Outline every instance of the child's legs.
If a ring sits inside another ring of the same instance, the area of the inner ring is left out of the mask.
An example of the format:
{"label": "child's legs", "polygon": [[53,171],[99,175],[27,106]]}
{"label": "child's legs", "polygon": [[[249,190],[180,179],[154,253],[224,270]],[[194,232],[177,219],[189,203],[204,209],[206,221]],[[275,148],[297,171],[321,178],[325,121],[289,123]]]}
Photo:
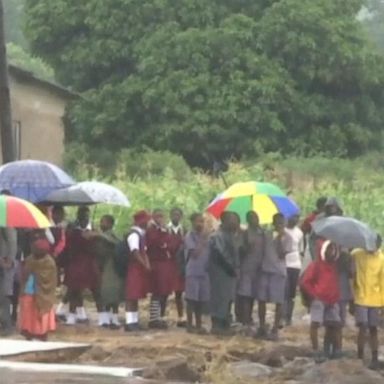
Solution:
{"label": "child's legs", "polygon": [[165,317],[166,312],[167,302],[168,296],[161,296],[159,300],[160,302],[160,315],[162,318]]}
{"label": "child's legs", "polygon": [[340,338],[341,330],[341,324],[336,322],[328,322],[326,325],[326,329],[328,332],[329,341],[331,346],[333,347],[332,350],[333,353],[342,351],[341,350],[341,341],[340,343],[341,337]]}
{"label": "child's legs", "polygon": [[195,311],[196,327],[197,329],[201,329],[202,327],[202,319],[204,308],[204,302],[196,302],[195,305]]}
{"label": "child's legs", "polygon": [[82,296],[82,291],[80,290],[72,290],[72,289],[68,291],[69,307],[70,313],[74,314],[76,313],[76,309],[77,307],[81,307],[83,303]]}
{"label": "child's legs", "polygon": [[370,345],[372,353],[372,361],[377,363],[378,359],[378,350],[379,346],[378,335],[378,328],[380,324],[380,316],[379,309],[377,308],[369,308],[368,311],[368,325],[369,327]]}
{"label": "child's legs", "polygon": [[317,352],[319,348],[318,337],[318,330],[323,323],[324,323],[325,313],[325,305],[319,300],[314,300],[311,302],[310,309],[311,324],[310,329],[310,336],[313,350]]}
{"label": "child's legs", "polygon": [[111,303],[113,304],[109,304],[105,306],[105,310],[108,312],[111,312],[111,310],[113,314],[118,314],[119,304],[115,303]]}
{"label": "child's legs", "polygon": [[264,329],[266,325],[266,302],[262,301],[259,301],[258,304],[258,311],[260,328]]}
{"label": "child's legs", "polygon": [[244,325],[251,325],[252,323],[252,318],[253,306],[254,302],[253,298],[247,297],[244,298],[243,307],[243,321]]}
{"label": "child's legs", "polygon": [[358,357],[359,359],[363,359],[364,357],[364,350],[367,337],[367,328],[365,325],[361,324],[359,325],[358,326],[358,335],[357,339]]}
{"label": "child's legs", "polygon": [[235,301],[235,313],[236,321],[240,323],[243,323],[243,297],[239,295],[237,295]]}
{"label": "child's legs", "polygon": [[126,312],[138,312],[139,307],[138,306],[138,300],[127,300],[126,303]]}
{"label": "child's legs", "polygon": [[318,331],[320,327],[320,323],[315,322],[311,322],[310,329],[310,336],[312,347],[312,348],[314,351],[318,351],[319,350],[318,335]]}
{"label": "child's legs", "polygon": [[287,323],[290,323],[292,320],[293,311],[297,288],[300,273],[300,269],[291,268],[287,268],[286,293],[285,291],[284,317]]}
{"label": "child's legs", "polygon": [[251,324],[252,320],[253,298],[238,295],[236,299],[235,306],[236,317],[238,321],[242,323],[243,325],[247,325]]}
{"label": "child's legs", "polygon": [[372,353],[372,359],[373,361],[377,361],[378,359],[378,350],[379,346],[378,335],[378,328],[376,327],[370,327],[369,330],[370,341],[370,345]]}
{"label": "child's legs", "polygon": [[[358,335],[357,341],[358,353],[358,357],[363,360],[364,355],[364,351],[365,345],[367,341],[367,335],[368,329],[374,328],[378,326],[379,320],[378,311],[375,311],[367,307],[356,305],[355,308],[355,320],[359,330]],[[370,333],[370,341],[371,347],[376,342],[372,342]]]}
{"label": "child's legs", "polygon": [[275,309],[275,316],[273,329],[276,330],[279,328],[282,317],[283,309],[283,304],[276,304]]}
{"label": "child's legs", "polygon": [[193,315],[195,311],[195,301],[189,300],[188,299],[186,300],[187,304],[187,324],[188,328],[192,328],[193,326]]}
{"label": "child's legs", "polygon": [[112,309],[111,307],[113,313],[116,314],[118,314],[119,310],[119,304],[117,303],[111,305]]}
{"label": "child's legs", "polygon": [[180,319],[182,319],[184,315],[183,295],[183,292],[175,292],[175,300],[178,317]]}
{"label": "child's legs", "polygon": [[95,289],[91,289],[92,296],[96,306],[97,312],[102,312],[103,310],[103,308],[101,302],[101,296],[100,289],[98,288],[93,288]]}

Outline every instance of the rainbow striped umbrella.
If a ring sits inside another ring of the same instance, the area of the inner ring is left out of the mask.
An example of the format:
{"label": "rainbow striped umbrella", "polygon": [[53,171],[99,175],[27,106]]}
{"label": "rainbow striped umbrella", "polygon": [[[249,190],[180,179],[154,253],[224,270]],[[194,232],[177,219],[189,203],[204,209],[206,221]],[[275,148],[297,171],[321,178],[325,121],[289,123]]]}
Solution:
{"label": "rainbow striped umbrella", "polygon": [[246,223],[246,214],[250,211],[255,211],[259,216],[261,224],[270,224],[275,213],[282,213],[286,218],[299,213],[299,208],[293,200],[288,197],[280,188],[273,184],[260,182],[242,182],[233,185],[214,199],[206,210],[216,218],[220,218],[221,214],[225,211],[232,211],[237,213],[241,216],[242,223]]}
{"label": "rainbow striped umbrella", "polygon": [[29,228],[34,229],[45,228],[49,228],[51,224],[44,214],[32,204],[24,200],[12,196],[0,195],[0,227],[17,228]]}

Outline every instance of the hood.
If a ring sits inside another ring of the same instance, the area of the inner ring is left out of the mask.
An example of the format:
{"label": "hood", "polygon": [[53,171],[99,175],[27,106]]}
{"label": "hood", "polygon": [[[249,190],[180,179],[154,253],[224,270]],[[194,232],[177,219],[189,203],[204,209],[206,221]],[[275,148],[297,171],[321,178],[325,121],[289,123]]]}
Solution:
{"label": "hood", "polygon": [[[326,261],[325,258],[327,249],[332,245],[332,242],[329,240],[324,240],[320,246],[320,250],[319,255],[320,260],[325,262]],[[340,254],[340,253],[338,250],[335,261],[339,258]]]}

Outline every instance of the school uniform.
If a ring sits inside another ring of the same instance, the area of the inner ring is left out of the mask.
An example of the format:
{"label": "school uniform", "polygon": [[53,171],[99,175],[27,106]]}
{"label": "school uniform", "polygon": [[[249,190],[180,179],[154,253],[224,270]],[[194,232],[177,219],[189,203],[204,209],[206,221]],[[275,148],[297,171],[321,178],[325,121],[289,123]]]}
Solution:
{"label": "school uniform", "polygon": [[352,252],[354,279],[353,289],[355,306],[355,321],[358,326],[374,327],[378,327],[380,323],[380,314],[379,310],[384,306],[384,254],[380,249],[373,254],[361,249],[359,249]]}
{"label": "school uniform", "polygon": [[171,253],[171,238],[166,228],[162,228],[154,224],[146,231],[146,237],[147,251],[151,267],[151,273],[150,277],[151,281],[151,292],[154,297],[160,297],[169,296],[174,291],[174,266]]}
{"label": "school uniform", "polygon": [[123,300],[123,293],[124,281],[116,272],[114,260],[116,250],[116,246],[119,240],[112,230],[111,230],[101,233],[93,239],[93,248],[98,261],[101,274],[101,287],[100,291],[101,295],[101,303],[103,308],[105,309],[109,306],[113,305],[118,306]]}
{"label": "school uniform", "polygon": [[234,235],[225,231],[224,232],[221,228],[213,234],[210,240],[209,249],[209,275],[211,292],[210,305],[213,327],[226,328],[230,326],[230,307],[235,298],[236,292],[236,285],[237,281],[236,276],[238,272],[239,262],[238,248],[236,246]]}
{"label": "school uniform", "polygon": [[149,273],[140,262],[137,261],[132,255],[134,251],[138,251],[144,255],[147,251],[145,235],[145,230],[141,229],[140,227],[134,226],[127,238],[128,247],[131,253],[128,264],[125,287],[125,296],[127,301],[131,300],[133,301],[145,299],[150,290],[150,278]]}
{"label": "school uniform", "polygon": [[340,291],[337,267],[335,262],[329,262],[325,260],[325,253],[328,246],[330,246],[330,241],[318,240],[316,247],[317,259],[308,266],[301,278],[300,284],[301,288],[312,300],[310,310],[311,322],[321,324],[329,322],[334,323],[341,323],[340,310],[339,301],[340,303]]}
{"label": "school uniform", "polygon": [[183,244],[184,240],[185,231],[181,225],[175,226],[171,223],[168,226],[168,230],[170,237],[170,246],[171,260],[173,269],[174,283],[174,287],[173,289],[175,293],[180,293],[184,292],[185,288],[185,280],[180,271],[177,258],[178,251],[180,250]]}
{"label": "school uniform", "polygon": [[185,299],[188,300],[200,302],[209,302],[210,298],[210,285],[208,273],[209,249],[209,244],[206,236],[191,230],[187,235],[184,241],[186,262],[186,278]]}
{"label": "school uniform", "polygon": [[285,248],[285,257],[287,272],[284,312],[285,319],[289,325],[291,323],[294,309],[298,283],[300,274],[302,267],[302,255],[304,251],[304,245],[303,241],[304,235],[300,228],[296,227],[292,228],[286,228],[285,231],[286,235]]}
{"label": "school uniform", "polygon": [[237,285],[237,295],[249,298],[257,298],[257,288],[260,277],[262,261],[263,259],[265,243],[265,233],[261,228],[253,229],[250,228],[243,233],[244,238],[243,247],[240,256],[240,262],[239,275]]}
{"label": "school uniform", "polygon": [[100,285],[100,272],[98,264],[92,248],[92,241],[83,237],[84,230],[78,227],[69,231],[67,235],[67,241],[69,257],[68,263],[66,267],[64,283],[68,288],[69,290],[80,291],[87,289],[94,291],[98,289]]}
{"label": "school uniform", "polygon": [[285,299],[285,292],[287,273],[285,259],[279,258],[277,239],[271,232],[265,232],[265,251],[262,263],[260,278],[258,283],[257,294],[258,301],[277,304],[283,304]]}

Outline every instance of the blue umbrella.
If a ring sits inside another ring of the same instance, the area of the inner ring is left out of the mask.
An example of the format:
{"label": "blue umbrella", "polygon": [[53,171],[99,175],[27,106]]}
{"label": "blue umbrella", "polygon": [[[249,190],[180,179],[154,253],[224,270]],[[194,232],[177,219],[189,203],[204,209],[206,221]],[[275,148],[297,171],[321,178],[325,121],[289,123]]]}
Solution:
{"label": "blue umbrella", "polygon": [[41,161],[31,160],[22,160],[8,163],[0,167],[0,190],[6,190],[10,191],[12,195],[29,201],[35,203],[42,201],[50,193],[58,189],[68,187],[76,183],[71,177],[58,167],[50,163]]}

